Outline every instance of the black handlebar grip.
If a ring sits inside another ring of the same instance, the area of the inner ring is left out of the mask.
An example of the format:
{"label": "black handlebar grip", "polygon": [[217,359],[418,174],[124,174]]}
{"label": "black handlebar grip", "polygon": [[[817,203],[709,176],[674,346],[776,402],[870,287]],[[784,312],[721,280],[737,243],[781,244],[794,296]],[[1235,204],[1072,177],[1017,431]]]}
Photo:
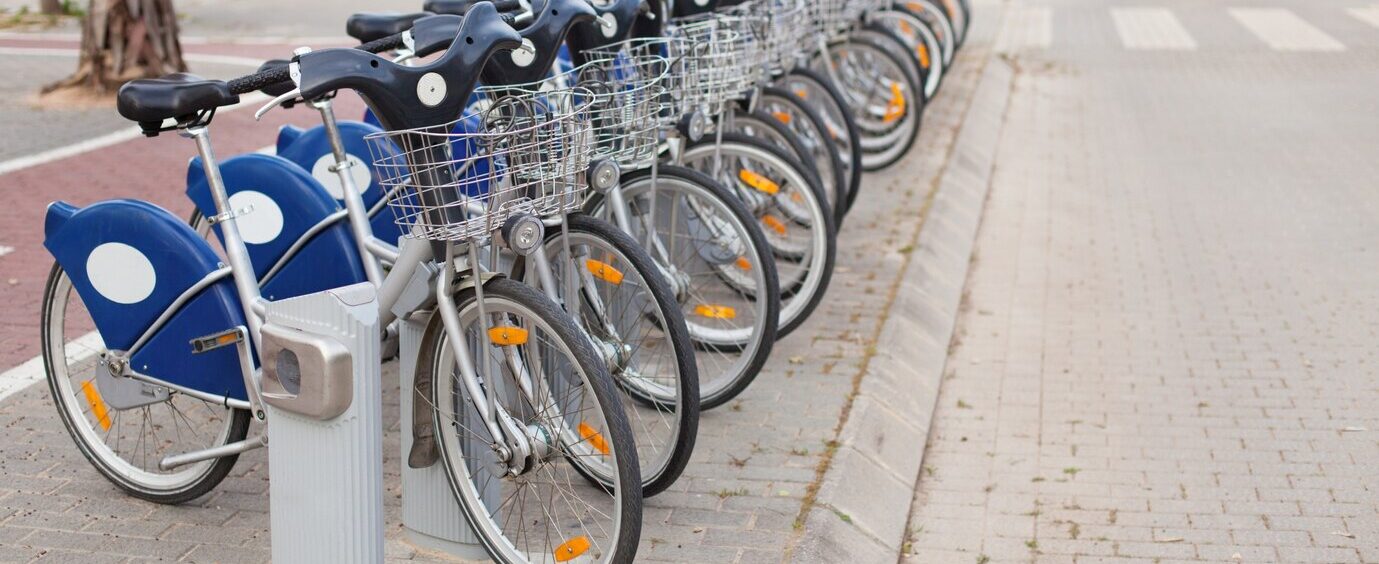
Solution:
{"label": "black handlebar grip", "polygon": [[291,77],[288,66],[282,66],[247,76],[231,80],[228,85],[232,93],[238,95],[252,92],[269,87],[282,82],[291,82]]}
{"label": "black handlebar grip", "polygon": [[[427,0],[423,6],[423,10],[437,14],[462,15],[475,4],[490,0]],[[520,0],[492,0],[491,2],[499,12],[515,11],[522,8]]]}
{"label": "black handlebar grip", "polygon": [[392,50],[397,49],[403,46],[401,33],[359,45],[355,48],[357,49],[373,53],[379,53]]}

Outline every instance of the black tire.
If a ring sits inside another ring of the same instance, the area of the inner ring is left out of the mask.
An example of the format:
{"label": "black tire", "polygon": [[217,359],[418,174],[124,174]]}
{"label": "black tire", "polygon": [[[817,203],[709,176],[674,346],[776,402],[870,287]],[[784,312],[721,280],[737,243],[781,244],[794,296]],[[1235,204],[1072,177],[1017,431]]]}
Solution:
{"label": "black tire", "polygon": [[[813,69],[798,66],[781,79],[787,83],[792,80],[807,81],[812,87],[827,93],[826,99],[804,101],[812,110],[815,104],[826,104],[836,109],[836,115],[841,117],[844,131],[838,132],[847,137],[847,156],[842,165],[846,177],[847,195],[844,201],[844,214],[851,210],[857,198],[860,194],[863,169],[861,165],[862,158],[859,132],[854,118],[848,110],[841,93],[828,77]],[[822,120],[823,112],[818,112]]]}
{"label": "black tire", "polygon": [[[65,428],[82,454],[103,477],[131,496],[155,503],[171,505],[181,504],[198,498],[209,492],[222,482],[237,462],[238,454],[218,458],[200,475],[186,485],[172,490],[156,491],[142,487],[100,458],[82,438],[70,413],[64,406],[70,395],[63,392],[56,376],[50,327],[55,321],[53,313],[57,291],[65,274],[60,265],[54,264],[45,286],[41,315],[41,346],[47,383],[56,408]],[[250,422],[249,411],[238,409],[229,409],[229,427],[223,444],[245,440]]]}
{"label": "black tire", "polygon": [[[585,233],[604,241],[619,252],[635,270],[654,298],[659,313],[665,322],[656,324],[663,331],[674,349],[680,405],[673,405],[641,392],[632,386],[624,385],[618,376],[612,377],[616,387],[635,401],[653,408],[674,410],[679,416],[675,443],[665,465],[653,473],[642,472],[643,496],[651,497],[667,489],[679,478],[692,455],[697,435],[700,409],[700,394],[693,347],[683,315],[672,291],[647,252],[630,236],[611,224],[582,213],[577,213],[566,216],[568,230],[572,233]],[[561,237],[562,233],[560,229],[549,229],[547,233],[547,246]],[[520,259],[514,263],[513,272],[517,275],[526,271],[525,260]],[[597,481],[579,467],[574,466],[586,479]]]}
{"label": "black tire", "polygon": [[[607,370],[572,319],[557,305],[531,287],[510,279],[500,277],[491,279],[482,285],[486,300],[507,300],[529,310],[546,323],[585,376],[585,382],[598,401],[609,437],[603,440],[612,442],[614,452],[622,453],[614,457],[620,483],[612,485],[610,492],[621,492],[619,507],[622,530],[618,531],[610,562],[632,562],[639,544],[643,508],[639,470],[633,436]],[[468,506],[459,492],[461,477],[455,475],[451,457],[458,454],[463,465],[463,453],[450,453],[447,440],[438,440],[438,444],[448,478],[466,520],[494,561],[516,562],[503,557],[494,540],[482,533],[481,519],[487,520],[489,516],[477,513],[483,509]],[[416,374],[434,377],[440,367],[436,366],[446,332],[440,315],[433,315],[426,329],[419,351]],[[476,290],[471,286],[456,291],[455,303],[462,314],[471,303],[476,303]],[[438,397],[443,387],[434,385],[429,399],[433,405],[445,405],[452,399]],[[447,425],[434,408],[438,436]],[[571,462],[572,468],[580,466]]]}
{"label": "black tire", "polygon": [[[741,134],[725,133],[722,138],[722,146],[738,145],[753,150],[765,152],[777,159],[782,167],[793,167],[805,181],[805,188],[822,209],[821,225],[813,226],[824,231],[823,262],[816,268],[810,268],[797,284],[791,284],[788,288],[783,284],[781,288],[781,300],[794,300],[805,287],[809,274],[817,270],[819,275],[813,292],[809,293],[797,314],[783,320],[777,334],[781,339],[803,324],[817,307],[826,293],[830,282],[836,256],[836,231],[832,212],[829,208],[821,186],[816,179],[802,172],[803,166],[787,152],[762,141]],[[699,143],[691,144],[685,151],[686,161],[696,149],[704,151],[713,150],[714,139],[702,139]],[[782,318],[786,317],[788,310],[783,304]],[[781,262],[777,259],[778,270]]]}
{"label": "black tire", "polygon": [[[780,296],[778,281],[770,247],[756,219],[737,197],[720,184],[701,172],[678,166],[659,164],[657,171],[657,179],[672,179],[694,185],[721,203],[748,238],[763,264],[761,270],[766,291],[755,293],[755,299],[764,300],[765,326],[759,336],[760,342],[754,347],[727,347],[713,344],[708,351],[742,352],[752,348],[753,352],[742,370],[726,385],[716,391],[708,392],[701,385],[700,410],[707,410],[720,406],[732,400],[748,387],[760,372],[770,355],[779,332]],[[622,189],[634,193],[639,185],[650,184],[652,177],[650,168],[623,173],[620,182]],[[584,208],[587,213],[597,216],[605,201],[603,194],[592,193]],[[695,346],[702,350],[707,346],[696,342]]]}
{"label": "black tire", "polygon": [[[764,104],[771,103],[789,104],[794,110],[807,119],[797,127],[808,127],[816,138],[827,144],[824,151],[828,160],[829,177],[825,189],[832,188],[833,196],[830,202],[834,209],[835,226],[840,230],[849,206],[847,202],[850,189],[848,171],[844,168],[843,159],[837,145],[829,142],[830,137],[822,117],[817,109],[807,104],[794,93],[780,87],[772,85],[762,88],[760,103]],[[820,170],[820,178],[824,179],[825,172]]]}

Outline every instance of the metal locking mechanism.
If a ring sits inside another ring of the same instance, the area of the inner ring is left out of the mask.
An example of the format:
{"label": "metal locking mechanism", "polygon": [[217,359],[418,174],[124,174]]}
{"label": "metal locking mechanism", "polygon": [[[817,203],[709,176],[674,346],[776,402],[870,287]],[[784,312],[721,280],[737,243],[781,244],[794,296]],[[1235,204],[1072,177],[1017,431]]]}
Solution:
{"label": "metal locking mechanism", "polygon": [[262,327],[263,400],[271,406],[317,420],[327,420],[337,417],[348,409],[352,401],[353,379],[352,356],[346,346],[331,338],[269,323]]}

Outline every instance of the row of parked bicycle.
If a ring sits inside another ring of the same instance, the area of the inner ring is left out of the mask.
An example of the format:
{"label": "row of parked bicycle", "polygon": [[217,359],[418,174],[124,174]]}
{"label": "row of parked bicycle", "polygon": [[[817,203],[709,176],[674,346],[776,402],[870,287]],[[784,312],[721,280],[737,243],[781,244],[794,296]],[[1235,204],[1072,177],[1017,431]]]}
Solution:
{"label": "row of parked bicycle", "polygon": [[[603,0],[431,0],[420,14],[355,14],[347,31],[362,43],[355,49],[298,50],[290,59],[267,62],[256,74],[224,83],[184,74],[130,82],[119,93],[117,109],[151,136],[173,131],[197,144],[186,189],[197,210],[189,223],[138,199],[106,201],[80,208],[56,201],[47,212],[45,244],[56,260],[43,301],[43,352],[52,394],[73,440],[102,475],[133,496],[161,503],[181,503],[209,492],[227,475],[239,454],[267,442],[248,435],[251,421],[267,422],[261,377],[267,369],[290,388],[292,366],[259,366],[265,303],[365,282],[376,286],[384,349],[408,358],[416,373],[401,374],[416,397],[408,465],[443,465],[460,510],[495,561],[629,561],[639,545],[642,499],[667,489],[682,473],[694,448],[700,411],[722,405],[743,392],[766,363],[775,342],[800,326],[823,300],[832,274],[838,228],[861,193],[862,173],[895,164],[915,143],[925,103],[935,95],[968,27],[970,8],[958,0]],[[320,127],[280,129],[275,152],[215,159],[209,133],[216,110],[260,89],[272,98],[259,112],[302,105],[320,114]],[[360,121],[337,120],[332,99],[343,90],[358,92],[369,108]],[[398,319],[426,326],[420,346],[399,348]]]}

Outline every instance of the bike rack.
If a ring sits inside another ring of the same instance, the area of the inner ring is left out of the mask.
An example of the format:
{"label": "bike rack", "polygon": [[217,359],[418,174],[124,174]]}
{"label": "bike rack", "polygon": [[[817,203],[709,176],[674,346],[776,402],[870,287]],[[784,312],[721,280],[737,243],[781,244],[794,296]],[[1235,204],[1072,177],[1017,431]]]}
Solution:
{"label": "bike rack", "polygon": [[373,563],[384,560],[382,401],[378,307],[373,285],[358,284],[270,303],[262,333],[263,395],[270,421],[272,446],[269,450],[271,547],[274,562]]}
{"label": "bike rack", "polygon": [[[444,460],[439,460],[427,468],[411,468],[407,461],[413,442],[413,425],[412,414],[415,402],[414,374],[425,330],[430,320],[430,313],[418,313],[400,320],[399,375],[400,379],[402,520],[407,541],[420,548],[441,552],[464,559],[487,560],[489,556],[463,515],[453,493],[444,469]],[[484,496],[490,500],[498,494],[496,490]],[[476,419],[473,429],[481,426]]]}

